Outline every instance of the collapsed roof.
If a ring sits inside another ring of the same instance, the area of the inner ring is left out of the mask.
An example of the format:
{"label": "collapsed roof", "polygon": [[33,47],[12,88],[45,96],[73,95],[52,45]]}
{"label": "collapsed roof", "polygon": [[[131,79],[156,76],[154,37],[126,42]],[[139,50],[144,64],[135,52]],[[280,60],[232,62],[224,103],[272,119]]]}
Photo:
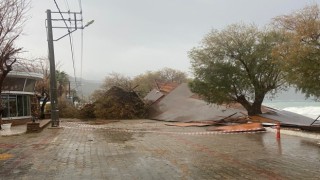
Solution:
{"label": "collapsed roof", "polygon": [[[169,121],[175,121],[184,122],[197,121],[220,120],[225,119],[230,117],[235,118],[239,118],[247,115],[247,111],[239,104],[229,105],[211,105],[199,98],[197,98],[197,95],[191,92],[189,88],[187,83],[183,83],[178,86],[167,87],[171,85],[166,84],[165,93],[162,89],[160,85],[158,89],[154,89],[143,99],[150,104],[151,110],[149,118],[158,120]],[[263,107],[263,114],[257,116],[253,116],[252,118],[263,122],[279,122],[283,125],[302,126],[310,126],[314,121],[313,119],[294,113],[288,111],[280,110],[272,109],[274,108]],[[167,91],[169,89],[171,91]]]}
{"label": "collapsed roof", "polygon": [[194,93],[191,92],[189,88],[187,83],[183,83],[175,88],[170,92],[167,95],[159,90],[154,89],[143,99],[151,104],[151,109],[150,118],[152,119],[168,121],[177,121],[184,122],[193,121],[216,120],[220,120],[230,116],[235,117],[242,117],[246,112],[244,109],[240,109],[224,106],[211,105],[204,101],[200,99],[194,97]]}

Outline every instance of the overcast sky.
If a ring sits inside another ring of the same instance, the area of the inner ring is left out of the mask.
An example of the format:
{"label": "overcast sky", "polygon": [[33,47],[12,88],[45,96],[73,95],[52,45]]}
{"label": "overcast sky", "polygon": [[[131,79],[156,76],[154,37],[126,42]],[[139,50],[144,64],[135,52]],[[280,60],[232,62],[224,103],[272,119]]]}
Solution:
{"label": "overcast sky", "polygon": [[[96,21],[84,30],[84,47],[82,69],[82,78],[92,80],[102,80],[112,71],[133,77],[149,70],[153,71],[168,67],[190,73],[190,60],[188,56],[188,51],[199,44],[203,37],[212,29],[221,29],[233,23],[254,23],[262,27],[271,21],[273,17],[286,14],[314,3],[319,4],[320,0],[221,0],[82,0],[84,23],[94,19]],[[31,8],[28,13],[29,19],[26,23],[24,33],[16,44],[23,47],[25,51],[24,56],[31,58],[42,57],[47,57],[47,41],[45,23],[47,9],[58,12],[53,0],[31,0]],[[59,69],[73,76],[74,72],[68,36],[54,43],[56,61],[59,65]],[[81,43],[81,31],[77,30],[73,35],[75,62],[75,74],[80,77],[81,71],[80,47]],[[80,11],[79,0],[56,0],[62,12],[69,10],[76,12]],[[54,29],[54,38],[57,38],[68,31],[65,29]],[[53,26],[61,25],[54,21]]]}

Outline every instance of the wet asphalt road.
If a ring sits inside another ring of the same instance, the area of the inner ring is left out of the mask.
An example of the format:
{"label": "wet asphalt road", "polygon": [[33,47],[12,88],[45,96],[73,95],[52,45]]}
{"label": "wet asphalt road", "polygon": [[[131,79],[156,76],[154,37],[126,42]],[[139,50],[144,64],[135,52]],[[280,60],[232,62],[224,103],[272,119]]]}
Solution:
{"label": "wet asphalt road", "polygon": [[320,147],[316,140],[298,137],[282,135],[281,141],[277,141],[274,133],[269,132],[250,134],[208,134],[205,127],[191,127],[187,128],[166,126],[165,122],[146,120],[128,120],[101,125],[92,125],[82,122],[71,122],[65,121],[61,122],[62,129],[46,129],[40,133],[6,137],[0,137],[0,179],[113,179],[235,179],[320,179]]}

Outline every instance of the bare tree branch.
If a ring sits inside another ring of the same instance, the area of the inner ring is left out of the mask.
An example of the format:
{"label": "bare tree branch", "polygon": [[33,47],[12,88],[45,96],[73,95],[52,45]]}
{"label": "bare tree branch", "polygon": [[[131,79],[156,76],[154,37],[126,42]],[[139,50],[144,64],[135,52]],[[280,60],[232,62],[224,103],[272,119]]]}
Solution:
{"label": "bare tree branch", "polygon": [[[28,9],[29,5],[29,0],[1,0],[0,3],[0,98],[1,96],[3,83],[6,77],[12,69],[14,64],[17,60],[17,54],[23,49],[19,47],[15,47],[14,43],[17,39],[21,33],[23,29],[22,27],[25,21],[25,14]],[[2,114],[3,110],[2,101],[2,97],[0,100],[0,126],[2,122]]]}

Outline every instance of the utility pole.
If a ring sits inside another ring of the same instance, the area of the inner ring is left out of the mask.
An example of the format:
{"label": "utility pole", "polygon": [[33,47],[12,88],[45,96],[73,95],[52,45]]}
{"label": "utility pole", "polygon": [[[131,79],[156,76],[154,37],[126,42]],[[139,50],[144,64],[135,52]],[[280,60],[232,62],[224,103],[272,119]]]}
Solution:
{"label": "utility pole", "polygon": [[50,65],[50,90],[51,110],[51,126],[54,127],[59,127],[59,111],[57,106],[58,102],[57,96],[56,77],[55,62],[54,51],[53,36],[52,27],[51,10],[48,10],[46,11],[47,15],[47,28],[48,28],[47,32],[48,50],[49,54],[48,54]]}
{"label": "utility pole", "polygon": [[[77,14],[83,15],[82,14],[82,12],[69,12],[71,11],[65,12],[52,12],[49,9],[46,11],[47,15],[47,30],[48,52],[48,56],[50,63],[50,89],[51,111],[51,126],[54,127],[59,127],[60,122],[59,119],[58,101],[57,96],[56,74],[55,66],[54,47],[54,41],[57,41],[68,35],[69,35],[78,29],[83,29],[88,26],[94,22],[94,20],[88,22],[84,27],[82,23],[83,21],[81,16],[81,19],[77,19]],[[66,27],[53,27],[52,22],[53,20],[56,21],[71,21],[71,19],[64,19],[62,14],[74,14],[74,20],[73,18],[74,23],[73,27],[68,27],[66,24]],[[59,38],[55,40],[53,38],[53,28],[64,28],[68,29],[68,33]],[[51,14],[53,13],[57,13],[61,14],[62,18],[62,19],[52,19]],[[80,26],[79,27],[78,22],[82,22]],[[70,92],[70,88],[69,86],[69,90]],[[72,29],[72,31],[69,30]]]}

